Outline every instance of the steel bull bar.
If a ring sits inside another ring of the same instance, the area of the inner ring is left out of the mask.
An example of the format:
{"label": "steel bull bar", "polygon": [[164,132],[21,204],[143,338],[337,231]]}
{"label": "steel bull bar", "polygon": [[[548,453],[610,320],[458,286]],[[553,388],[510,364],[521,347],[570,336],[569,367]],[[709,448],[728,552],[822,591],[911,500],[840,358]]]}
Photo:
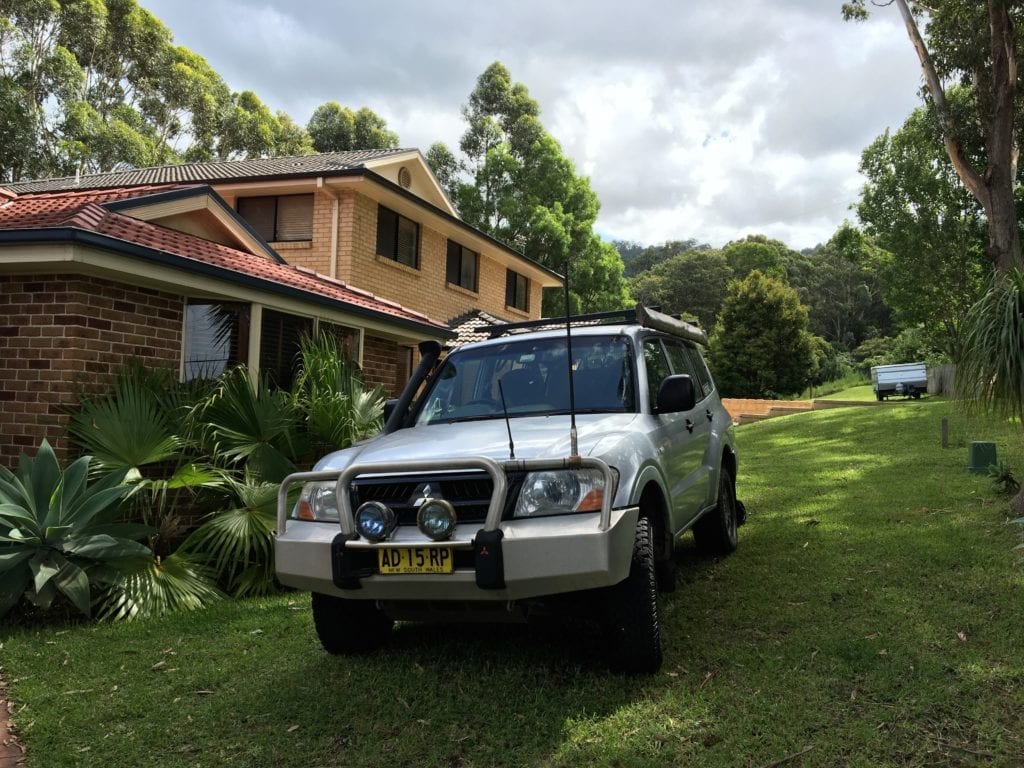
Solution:
{"label": "steel bull bar", "polygon": [[602,472],[606,484],[597,528],[603,532],[609,530],[615,486],[614,474],[608,464],[597,458],[573,456],[560,459],[495,460],[487,457],[475,457],[394,463],[386,462],[356,463],[342,470],[327,470],[293,473],[283,479],[277,496],[277,535],[287,531],[290,509],[288,494],[291,485],[313,482],[335,482],[334,489],[339,516],[339,532],[332,544],[332,566],[334,583],[342,589],[360,589],[360,579],[373,574],[354,566],[350,554],[354,550],[409,546],[408,541],[371,543],[360,537],[356,529],[349,488],[351,481],[358,476],[371,475],[419,474],[465,470],[484,470],[492,480],[492,492],[484,525],[473,538],[430,542],[430,546],[457,549],[473,549],[477,586],[483,589],[501,589],[505,587],[502,547],[503,532],[500,526],[508,489],[507,473],[592,468]]}

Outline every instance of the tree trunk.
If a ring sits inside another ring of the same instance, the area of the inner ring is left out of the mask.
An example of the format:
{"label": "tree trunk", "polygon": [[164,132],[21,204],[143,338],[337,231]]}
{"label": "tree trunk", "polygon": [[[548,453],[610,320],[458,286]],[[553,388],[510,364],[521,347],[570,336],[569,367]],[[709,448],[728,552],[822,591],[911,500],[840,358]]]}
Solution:
{"label": "tree trunk", "polygon": [[993,110],[989,132],[986,138],[988,161],[985,178],[989,193],[989,206],[986,210],[989,238],[988,254],[999,271],[1004,272],[1016,265],[1020,258],[1020,243],[1014,189],[1017,161],[1017,150],[1014,133],[1014,113],[1017,71],[1014,34],[1006,0],[987,0],[991,31]]}
{"label": "tree trunk", "polygon": [[906,0],[895,0],[921,64],[927,88],[936,109],[946,151],[957,174],[967,189],[978,201],[985,212],[989,239],[987,254],[997,270],[1005,272],[1020,262],[1020,246],[1014,190],[1018,154],[1014,135],[1014,107],[1017,72],[1015,41],[1006,0],[986,0],[990,29],[992,69],[992,114],[982,117],[985,130],[987,165],[983,174],[973,166],[957,139],[954,120],[946,101],[942,83]]}

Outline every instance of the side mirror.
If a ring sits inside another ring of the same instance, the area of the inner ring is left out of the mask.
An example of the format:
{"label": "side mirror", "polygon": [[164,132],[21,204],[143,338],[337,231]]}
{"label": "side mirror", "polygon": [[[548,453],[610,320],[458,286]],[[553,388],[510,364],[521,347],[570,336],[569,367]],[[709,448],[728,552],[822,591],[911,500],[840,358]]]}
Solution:
{"label": "side mirror", "polygon": [[670,375],[663,380],[659,388],[656,404],[657,413],[674,413],[692,410],[696,403],[696,398],[694,386],[691,376],[684,374]]}
{"label": "side mirror", "polygon": [[383,419],[384,423],[387,423],[398,404],[399,400],[396,398],[388,399],[385,403],[383,413]]}

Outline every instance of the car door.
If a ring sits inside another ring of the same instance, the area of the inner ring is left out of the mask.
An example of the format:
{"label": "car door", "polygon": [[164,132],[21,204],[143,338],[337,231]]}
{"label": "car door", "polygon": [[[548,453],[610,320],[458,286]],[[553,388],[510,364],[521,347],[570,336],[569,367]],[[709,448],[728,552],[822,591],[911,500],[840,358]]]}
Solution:
{"label": "car door", "polygon": [[695,408],[684,415],[684,425],[688,433],[685,449],[685,466],[688,473],[684,480],[684,487],[681,492],[681,503],[688,515],[700,511],[711,501],[711,470],[713,462],[708,455],[711,439],[712,413],[707,400],[711,389],[705,385],[706,373],[704,377],[692,357],[692,353],[680,339],[665,339],[664,344],[674,374],[689,375],[694,384],[696,403]]}
{"label": "car door", "polygon": [[[660,414],[656,411],[657,392],[664,378],[673,373],[689,374],[693,380],[698,400],[703,399],[703,391],[688,364],[688,358],[676,348],[675,340],[649,336],[643,343],[649,398],[649,405],[654,423],[654,436],[659,449],[672,503],[674,528],[678,530],[691,521],[704,506],[709,482],[704,457],[707,449],[709,430],[707,419],[697,418],[703,413],[699,405],[691,411]],[[678,362],[672,362],[672,358],[677,358]]]}

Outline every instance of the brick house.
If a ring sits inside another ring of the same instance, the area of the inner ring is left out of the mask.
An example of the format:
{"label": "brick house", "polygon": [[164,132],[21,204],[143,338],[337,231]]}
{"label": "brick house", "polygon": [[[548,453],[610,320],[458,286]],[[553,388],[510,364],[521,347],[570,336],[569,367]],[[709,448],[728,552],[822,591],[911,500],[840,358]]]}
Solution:
{"label": "brick house", "polygon": [[420,340],[451,340],[447,321],[479,310],[506,321],[540,317],[541,290],[561,284],[560,277],[460,220],[418,151],[392,150],[175,166],[9,184],[0,190],[0,462],[7,464],[46,437],[62,452],[66,412],[81,391],[105,385],[126,362],[136,359],[177,368],[182,379],[215,374],[237,361],[283,385],[288,382],[300,333],[321,327],[335,334],[363,367],[367,379],[395,394],[409,375]]}

